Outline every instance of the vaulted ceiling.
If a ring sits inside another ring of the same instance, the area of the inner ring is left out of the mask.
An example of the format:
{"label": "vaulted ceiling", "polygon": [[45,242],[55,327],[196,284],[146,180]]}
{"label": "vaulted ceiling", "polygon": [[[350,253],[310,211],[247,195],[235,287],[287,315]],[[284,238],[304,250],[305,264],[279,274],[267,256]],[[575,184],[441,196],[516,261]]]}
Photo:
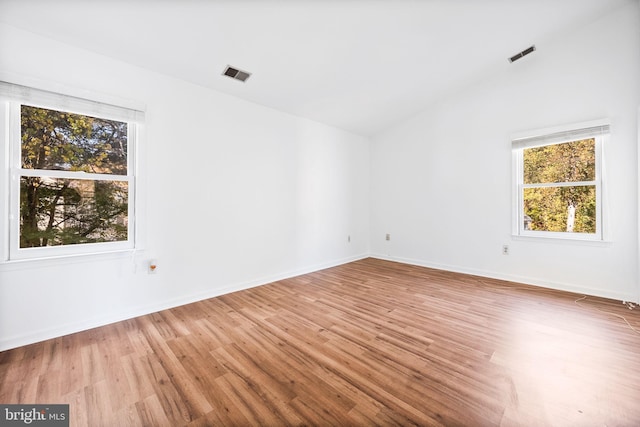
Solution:
{"label": "vaulted ceiling", "polygon": [[[372,135],[401,120],[426,108],[451,93],[509,66],[508,57],[534,44],[540,51],[553,44],[554,39],[580,26],[588,25],[603,15],[634,0],[275,0],[94,0],[0,0],[0,20],[11,25],[136,65],[286,112],[315,120],[364,135]],[[221,75],[228,64],[253,73],[244,84]]]}

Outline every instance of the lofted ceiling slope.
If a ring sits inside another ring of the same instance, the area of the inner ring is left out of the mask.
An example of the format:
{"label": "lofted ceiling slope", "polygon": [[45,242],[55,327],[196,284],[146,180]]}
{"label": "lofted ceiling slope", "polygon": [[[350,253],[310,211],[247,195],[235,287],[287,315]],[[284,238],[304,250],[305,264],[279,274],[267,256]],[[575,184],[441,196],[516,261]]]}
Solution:
{"label": "lofted ceiling slope", "polygon": [[[594,21],[601,16],[635,0],[239,0],[232,1],[211,0],[0,0],[0,21],[39,34],[104,55],[289,113],[308,118],[369,137],[424,109],[447,94],[482,77],[510,66],[507,58],[535,43],[540,51],[557,36]],[[245,84],[221,75],[228,64],[251,73]]]}

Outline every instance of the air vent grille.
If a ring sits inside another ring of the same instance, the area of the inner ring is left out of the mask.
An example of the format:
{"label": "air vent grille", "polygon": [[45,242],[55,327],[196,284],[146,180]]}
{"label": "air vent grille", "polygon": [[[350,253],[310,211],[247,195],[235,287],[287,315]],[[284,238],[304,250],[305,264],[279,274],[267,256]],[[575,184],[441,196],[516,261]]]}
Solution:
{"label": "air vent grille", "polygon": [[245,82],[251,75],[251,73],[243,71],[233,67],[229,66],[227,66],[223,73],[223,75],[227,76],[240,81]]}
{"label": "air vent grille", "polygon": [[536,49],[535,45],[532,45],[532,46],[528,48],[509,58],[509,62],[512,63],[531,53],[535,51]]}

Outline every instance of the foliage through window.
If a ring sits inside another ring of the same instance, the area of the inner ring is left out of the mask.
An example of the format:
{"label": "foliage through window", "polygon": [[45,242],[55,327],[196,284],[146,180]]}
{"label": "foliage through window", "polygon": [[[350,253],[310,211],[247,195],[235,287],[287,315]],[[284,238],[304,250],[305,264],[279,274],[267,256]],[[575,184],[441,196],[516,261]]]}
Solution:
{"label": "foliage through window", "polygon": [[602,195],[600,171],[602,139],[608,131],[608,126],[595,127],[531,138],[527,138],[514,141],[517,169],[517,177],[518,223],[517,232],[521,235],[532,235],[600,240],[602,236],[601,201]]}
{"label": "foliage through window", "polygon": [[[128,124],[122,122],[30,106],[22,105],[20,114],[21,124],[21,157],[22,167],[20,181],[20,248],[121,241],[128,241],[129,180],[127,174]],[[50,171],[71,172],[47,176],[42,173],[51,175]]]}

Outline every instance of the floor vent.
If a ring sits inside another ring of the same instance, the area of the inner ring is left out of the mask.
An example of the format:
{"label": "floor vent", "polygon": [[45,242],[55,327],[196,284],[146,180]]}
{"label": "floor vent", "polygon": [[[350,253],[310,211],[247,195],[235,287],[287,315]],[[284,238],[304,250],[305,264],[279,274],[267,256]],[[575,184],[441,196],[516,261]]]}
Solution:
{"label": "floor vent", "polygon": [[532,45],[532,46],[513,56],[509,58],[509,62],[512,63],[521,58],[535,51],[536,49],[535,45]]}
{"label": "floor vent", "polygon": [[245,82],[251,75],[251,73],[246,72],[230,66],[227,66],[223,73],[223,75],[227,76],[240,81]]}

